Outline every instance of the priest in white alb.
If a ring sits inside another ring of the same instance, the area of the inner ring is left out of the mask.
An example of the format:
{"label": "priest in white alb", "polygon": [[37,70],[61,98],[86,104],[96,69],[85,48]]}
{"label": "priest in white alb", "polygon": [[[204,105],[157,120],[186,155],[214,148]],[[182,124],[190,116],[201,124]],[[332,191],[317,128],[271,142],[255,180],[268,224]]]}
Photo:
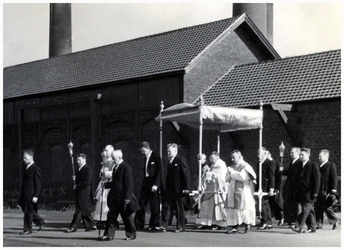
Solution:
{"label": "priest in white alb", "polygon": [[233,227],[226,233],[232,234],[237,233],[241,224],[245,225],[245,234],[250,230],[251,225],[255,225],[256,213],[255,209],[254,190],[254,186],[256,182],[256,174],[252,167],[248,163],[244,161],[243,157],[240,151],[236,150],[231,153],[231,157],[233,164],[233,166],[227,168],[228,172],[226,177],[226,181],[229,182],[228,191],[228,195],[226,203],[227,225]]}

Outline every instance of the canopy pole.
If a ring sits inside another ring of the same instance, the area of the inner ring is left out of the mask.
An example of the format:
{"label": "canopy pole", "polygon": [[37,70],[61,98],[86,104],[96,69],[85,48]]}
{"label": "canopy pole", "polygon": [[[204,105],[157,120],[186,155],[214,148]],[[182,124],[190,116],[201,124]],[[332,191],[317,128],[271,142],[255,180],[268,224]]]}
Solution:
{"label": "canopy pole", "polygon": [[162,113],[162,112],[164,108],[164,102],[162,101],[161,100],[160,109],[159,117],[160,121],[160,129],[159,127],[160,133],[160,140],[159,151],[161,159],[162,162],[163,156],[163,130]]}
{"label": "canopy pole", "polygon": [[[262,199],[263,195],[262,188],[262,163],[259,159],[259,189],[258,193],[259,205],[259,217],[261,220],[262,216]],[[263,124],[262,122],[262,126],[259,130],[259,156],[262,152],[262,136]],[[260,110],[263,111],[263,102],[260,102]]]}
{"label": "canopy pole", "polygon": [[217,137],[217,151],[220,156],[220,138],[221,140],[220,132],[218,132]]}
{"label": "canopy pole", "polygon": [[[203,98],[201,95],[200,99],[199,112],[200,116],[199,114],[199,155],[203,154],[202,153],[202,148],[203,130],[203,123],[202,110],[203,102]],[[202,164],[200,156],[198,160],[199,166],[199,184],[198,189],[200,192],[202,188],[201,186],[202,178],[201,180],[202,172]],[[199,199],[198,206],[199,211],[201,208],[201,202]]]}

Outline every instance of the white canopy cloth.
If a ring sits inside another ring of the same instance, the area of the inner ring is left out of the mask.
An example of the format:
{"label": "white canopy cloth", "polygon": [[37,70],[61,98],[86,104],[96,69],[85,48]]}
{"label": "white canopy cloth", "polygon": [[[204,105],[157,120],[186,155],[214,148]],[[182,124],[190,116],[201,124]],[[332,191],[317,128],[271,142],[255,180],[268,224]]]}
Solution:
{"label": "white canopy cloth", "polygon": [[161,119],[164,120],[175,121],[195,128],[199,128],[200,118],[203,120],[203,129],[208,130],[215,130],[219,132],[226,132],[242,130],[257,129],[262,128],[263,114],[263,110],[258,110],[239,108],[222,107],[212,106],[204,106],[202,105],[198,106],[187,103],[180,103],[161,111]]}
{"label": "white canopy cloth", "polygon": [[[260,104],[260,110],[240,108],[224,107],[199,105],[195,105],[188,103],[180,103],[163,110],[164,106],[162,101],[160,108],[161,108],[159,117],[160,123],[160,155],[162,155],[162,121],[166,120],[183,124],[196,128],[199,128],[199,154],[202,154],[202,133],[203,129],[208,130],[214,130],[218,132],[229,132],[243,130],[259,129],[259,150],[262,146],[263,110],[263,103]],[[259,179],[259,190],[257,194],[259,199],[259,207],[260,215],[261,217],[262,197],[267,194],[262,192],[261,181]],[[201,162],[199,159],[199,193],[201,189]],[[260,178],[261,180],[262,165],[260,162],[259,165]],[[219,151],[219,137],[218,135],[218,153]],[[198,203],[199,207],[200,209],[200,203]]]}

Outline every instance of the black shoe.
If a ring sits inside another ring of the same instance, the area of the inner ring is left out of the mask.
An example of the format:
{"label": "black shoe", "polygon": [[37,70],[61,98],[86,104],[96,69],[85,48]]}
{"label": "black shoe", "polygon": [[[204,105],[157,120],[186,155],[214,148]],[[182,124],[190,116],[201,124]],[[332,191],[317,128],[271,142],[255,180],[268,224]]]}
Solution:
{"label": "black shoe", "polygon": [[248,233],[250,231],[251,227],[248,223],[245,227],[245,229],[244,233]]}
{"label": "black shoe", "polygon": [[72,228],[70,229],[69,229],[65,232],[68,233],[73,233],[77,231],[77,229]]}
{"label": "black shoe", "polygon": [[316,233],[316,230],[310,229],[306,230],[301,233]]}
{"label": "black shoe", "polygon": [[256,229],[261,230],[272,229],[273,228],[272,225],[264,224]]}
{"label": "black shoe", "polygon": [[239,232],[237,228],[233,228],[227,231],[226,230],[226,234],[235,234]]}
{"label": "black shoe", "polygon": [[322,229],[323,225],[320,223],[316,225],[316,229]]}
{"label": "black shoe", "polygon": [[126,237],[125,240],[127,241],[131,240],[135,240],[136,238],[136,236],[128,236],[130,237]]}
{"label": "black shoe", "polygon": [[301,233],[301,230],[300,229],[296,227],[293,227],[291,228],[294,232]]}
{"label": "black shoe", "polygon": [[154,228],[149,228],[149,231],[154,232],[167,232],[165,231],[167,230],[162,227],[152,227]]}
{"label": "black shoe", "polygon": [[97,229],[97,228],[98,227],[94,226],[90,228],[88,228],[84,231],[87,232],[98,230]]}
{"label": "black shoe", "polygon": [[44,219],[43,221],[39,226],[38,231],[41,231],[42,229],[46,223],[46,222]]}
{"label": "black shoe", "polygon": [[32,232],[28,231],[22,231],[24,232],[20,232],[19,235],[25,235],[32,234]]}
{"label": "black shoe", "polygon": [[284,224],[284,219],[283,219],[279,220],[279,221],[277,225],[279,226],[283,226]]}
{"label": "black shoe", "polygon": [[113,237],[105,236],[99,236],[98,239],[98,241],[112,241],[114,238]]}
{"label": "black shoe", "polygon": [[339,224],[340,223],[336,222],[333,224],[332,230],[336,230],[334,229],[338,228]]}

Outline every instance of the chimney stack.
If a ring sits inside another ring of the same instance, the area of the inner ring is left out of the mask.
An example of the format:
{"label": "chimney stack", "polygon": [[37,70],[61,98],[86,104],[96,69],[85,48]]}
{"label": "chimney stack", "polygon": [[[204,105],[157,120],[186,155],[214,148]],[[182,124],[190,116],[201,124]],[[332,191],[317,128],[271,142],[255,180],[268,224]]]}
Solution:
{"label": "chimney stack", "polygon": [[233,3],[233,16],[237,16],[246,13],[249,17],[255,24],[262,33],[268,40],[273,46],[273,3]]}
{"label": "chimney stack", "polygon": [[71,3],[55,3],[50,5],[50,29],[49,52],[49,58],[53,57],[67,54],[72,53],[71,29]]}

